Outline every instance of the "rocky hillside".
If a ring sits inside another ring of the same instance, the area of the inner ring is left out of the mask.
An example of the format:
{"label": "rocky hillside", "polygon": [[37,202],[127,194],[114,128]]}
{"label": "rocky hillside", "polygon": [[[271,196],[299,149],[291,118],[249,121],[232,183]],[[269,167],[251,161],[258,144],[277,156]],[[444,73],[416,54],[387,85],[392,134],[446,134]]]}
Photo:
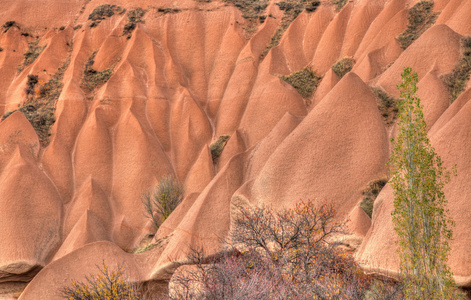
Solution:
{"label": "rocky hillside", "polygon": [[[155,289],[164,289],[173,268],[172,261],[184,259],[190,247],[204,247],[208,252],[220,250],[220,238],[226,237],[231,225],[231,208],[235,205],[269,205],[287,208],[304,199],[335,204],[339,218],[349,218],[352,232],[343,242],[356,251],[355,257],[368,271],[394,274],[398,266],[391,215],[393,196],[389,185],[386,164],[392,147],[390,140],[395,134],[396,90],[403,67],[412,67],[419,77],[419,96],[422,100],[431,142],[448,167],[457,165],[458,174],[445,189],[451,214],[456,223],[449,264],[459,286],[471,288],[471,205],[471,84],[466,79],[471,70],[471,1],[455,0],[200,0],[66,0],[2,0],[0,4],[0,111],[3,116],[0,126],[0,293],[6,300],[21,294],[20,299],[61,299],[58,289],[94,271],[103,261],[112,266],[124,264],[130,280],[142,282]],[[141,195],[168,174],[185,185],[185,199],[156,232],[144,212]],[[220,141],[220,156],[213,145],[222,136],[229,137]]]}

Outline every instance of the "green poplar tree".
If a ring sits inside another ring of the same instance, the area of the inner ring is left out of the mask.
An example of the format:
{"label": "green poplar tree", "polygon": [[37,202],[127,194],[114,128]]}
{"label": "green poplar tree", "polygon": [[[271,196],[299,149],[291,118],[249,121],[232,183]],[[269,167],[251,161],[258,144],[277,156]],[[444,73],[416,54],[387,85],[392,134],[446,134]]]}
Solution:
{"label": "green poplar tree", "polygon": [[426,134],[426,124],[424,120],[420,99],[415,96],[418,81],[417,74],[412,72],[412,68],[405,68],[402,77],[402,83],[397,86],[401,95],[398,118],[398,136],[394,142],[394,149],[389,162],[391,181],[394,191],[394,210],[392,214],[395,230],[399,238],[398,243],[398,250],[401,260],[401,273],[404,279],[406,299],[449,299],[453,297],[454,290],[454,282],[450,271],[447,265],[447,260],[450,249],[449,243],[452,239],[452,228],[454,224],[446,208],[447,201],[443,192],[443,186],[450,181],[450,173],[444,168],[442,160],[435,152]]}

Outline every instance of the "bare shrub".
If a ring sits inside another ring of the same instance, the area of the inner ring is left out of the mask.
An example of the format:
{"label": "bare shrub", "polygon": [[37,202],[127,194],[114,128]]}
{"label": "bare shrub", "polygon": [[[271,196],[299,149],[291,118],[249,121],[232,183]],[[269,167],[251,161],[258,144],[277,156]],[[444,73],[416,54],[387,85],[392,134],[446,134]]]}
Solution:
{"label": "bare shrub", "polygon": [[143,199],[142,199],[145,209],[145,213],[152,221],[156,229],[160,227],[160,226],[183,200],[184,188],[173,176],[166,176],[159,181],[158,185],[152,188],[143,194]]}
{"label": "bare shrub", "polygon": [[74,280],[71,287],[66,287],[61,290],[62,297],[65,299],[74,300],[99,300],[103,299],[110,300],[128,300],[141,299],[141,298],[137,285],[130,283],[123,278],[124,273],[122,265],[116,269],[118,270],[110,270],[108,266],[103,262],[102,266],[97,266],[99,273],[86,277],[86,282],[78,282]]}
{"label": "bare shrub", "polygon": [[[311,201],[298,203],[295,208],[276,211],[268,208],[251,208],[239,207],[231,229],[228,251],[216,257],[208,257],[201,251],[193,250],[188,258],[191,265],[173,275],[169,298],[174,300],[189,299],[350,299],[364,299],[365,295],[370,295],[370,299],[401,299],[396,287],[392,283],[370,291],[373,287],[371,278],[365,275],[353,259],[351,254],[338,248],[329,238],[344,231],[343,223],[334,222],[335,212],[333,206],[325,204],[317,206]],[[395,298],[380,298],[393,293],[399,295]]]}

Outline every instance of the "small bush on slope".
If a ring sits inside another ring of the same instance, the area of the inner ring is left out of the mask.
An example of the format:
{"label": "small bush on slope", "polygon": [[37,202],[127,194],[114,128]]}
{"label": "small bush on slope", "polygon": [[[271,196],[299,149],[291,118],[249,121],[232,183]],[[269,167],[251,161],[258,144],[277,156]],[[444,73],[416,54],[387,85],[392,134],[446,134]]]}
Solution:
{"label": "small bush on slope", "polygon": [[136,8],[136,9],[129,11],[128,11],[127,15],[128,19],[128,23],[124,26],[123,33],[123,35],[127,35],[128,38],[130,38],[132,33],[136,27],[138,22],[139,23],[144,23],[144,22],[143,18],[146,12],[146,11],[141,8]]}
{"label": "small bush on slope", "polygon": [[157,186],[144,193],[143,200],[146,215],[151,219],[156,229],[160,226],[183,200],[184,188],[178,181],[171,176],[166,176],[160,180]]}
{"label": "small bush on slope", "polygon": [[421,1],[412,7],[409,11],[408,19],[409,23],[406,30],[397,37],[398,41],[400,42],[401,48],[405,49],[409,46],[422,34],[435,23],[438,13],[433,12],[434,1]]}
{"label": "small bush on slope", "polygon": [[331,205],[315,206],[312,201],[299,203],[294,209],[276,211],[266,208],[249,209],[239,206],[230,233],[230,251],[217,257],[206,257],[202,251],[194,250],[188,259],[194,266],[174,275],[171,283],[170,298],[175,300],[186,299],[357,299],[362,299],[368,294],[371,299],[401,299],[400,285],[377,282],[374,288],[371,284],[371,279],[364,274],[348,253],[337,248],[329,242],[330,237],[343,231],[343,224],[334,222],[335,211]]}
{"label": "small bush on slope", "polygon": [[397,117],[398,109],[397,102],[399,101],[385,92],[382,88],[378,87],[371,87],[371,89],[375,95],[377,100],[378,106],[379,111],[380,111],[384,121],[386,125],[392,125]]}

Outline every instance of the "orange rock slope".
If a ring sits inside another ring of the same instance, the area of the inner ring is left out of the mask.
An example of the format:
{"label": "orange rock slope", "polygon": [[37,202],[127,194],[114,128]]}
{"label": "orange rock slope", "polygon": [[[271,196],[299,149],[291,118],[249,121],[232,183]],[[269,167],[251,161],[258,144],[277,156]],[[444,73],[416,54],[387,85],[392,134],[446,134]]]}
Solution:
{"label": "orange rock slope", "polygon": [[[371,87],[380,88],[394,97],[403,67],[409,66],[419,74],[419,90],[432,143],[448,166],[458,165],[458,175],[445,189],[450,211],[456,223],[449,264],[459,285],[471,288],[471,209],[467,198],[471,188],[471,105],[471,84],[454,102],[442,80],[461,59],[461,38],[471,35],[471,1],[435,0],[436,22],[404,51],[396,38],[408,27],[408,11],[418,0],[350,0],[340,11],[331,1],[323,0],[314,12],[303,11],[289,24],[278,45],[265,54],[274,34],[288,19],[273,0],[259,13],[267,19],[246,19],[232,1],[68,0],[2,0],[0,6],[0,69],[0,113],[14,112],[0,122],[0,296],[16,297],[26,285],[19,299],[61,299],[58,289],[97,270],[94,266],[104,261],[112,267],[124,263],[130,279],[161,288],[173,270],[172,262],[184,259],[190,247],[203,247],[208,251],[217,251],[231,224],[231,204],[289,206],[303,199],[334,203],[341,218],[350,217],[354,238],[361,243],[355,257],[368,271],[393,273],[398,269],[391,216],[393,193],[388,184],[375,201],[372,219],[359,208],[363,191],[370,182],[387,177],[386,165],[396,127],[384,121]],[[185,199],[155,234],[144,211],[140,195],[169,173],[185,184]],[[301,70],[308,66],[323,78],[313,95],[305,98],[279,77]],[[219,160],[214,165],[209,147],[221,134],[230,136]],[[351,57],[355,63],[351,72],[341,78],[330,68],[343,57]],[[140,254],[131,253],[155,235],[154,241],[163,240],[159,246]],[[39,108],[49,109],[34,127],[25,116]],[[114,14],[93,19],[95,9],[107,3]],[[49,133],[34,131],[52,118],[54,122]],[[144,13],[132,20],[127,12],[139,13],[141,7]]]}

